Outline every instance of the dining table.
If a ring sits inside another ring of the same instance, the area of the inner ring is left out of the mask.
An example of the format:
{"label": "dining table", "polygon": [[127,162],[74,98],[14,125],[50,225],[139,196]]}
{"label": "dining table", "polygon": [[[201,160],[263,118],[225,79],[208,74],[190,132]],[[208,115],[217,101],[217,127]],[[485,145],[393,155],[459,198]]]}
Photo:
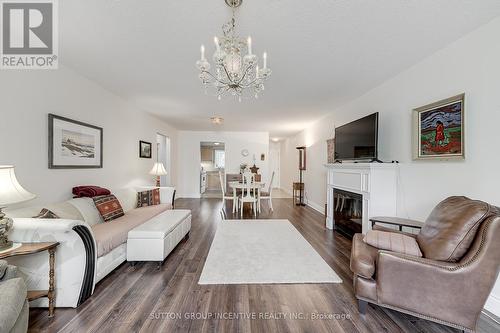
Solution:
{"label": "dining table", "polygon": [[[238,190],[242,190],[245,188],[247,188],[247,184],[245,184],[241,181],[232,181],[227,183],[232,190],[233,194],[233,213],[237,211],[238,203],[237,205],[238,200],[237,195]],[[263,189],[265,185],[265,183],[264,182],[260,182],[254,181],[250,186],[257,191],[257,212],[260,213],[260,195],[261,189]]]}

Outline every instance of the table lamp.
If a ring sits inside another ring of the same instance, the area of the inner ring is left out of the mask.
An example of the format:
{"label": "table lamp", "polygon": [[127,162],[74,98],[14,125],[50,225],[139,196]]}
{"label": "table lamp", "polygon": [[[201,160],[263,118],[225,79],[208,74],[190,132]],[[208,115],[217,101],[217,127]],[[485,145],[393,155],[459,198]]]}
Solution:
{"label": "table lamp", "polygon": [[2,251],[11,248],[13,244],[11,241],[8,241],[7,234],[12,227],[13,223],[12,219],[7,217],[1,210],[10,205],[34,199],[36,196],[23,188],[19,183],[16,178],[13,166],[0,166],[0,251]]}
{"label": "table lamp", "polygon": [[157,161],[154,165],[150,172],[150,174],[156,176],[156,186],[159,187],[161,186],[161,181],[160,176],[168,175],[167,174],[167,172],[163,164],[164,163],[159,162],[159,151],[160,145],[161,144],[157,143],[157,152],[156,157]]}
{"label": "table lamp", "polygon": [[162,162],[156,162],[150,172],[150,174],[156,176],[156,186],[159,187],[161,186],[160,181],[160,176],[168,175],[167,174],[167,172]]}

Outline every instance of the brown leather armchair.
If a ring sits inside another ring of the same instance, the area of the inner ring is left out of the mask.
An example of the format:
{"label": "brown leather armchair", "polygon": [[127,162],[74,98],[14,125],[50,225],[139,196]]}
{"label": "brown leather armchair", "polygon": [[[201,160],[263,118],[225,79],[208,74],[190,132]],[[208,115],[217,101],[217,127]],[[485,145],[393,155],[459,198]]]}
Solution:
{"label": "brown leather armchair", "polygon": [[371,303],[470,332],[475,332],[477,321],[499,273],[500,261],[500,209],[483,202],[463,197],[450,197],[438,204],[431,213],[419,234],[414,236],[424,257],[416,257],[388,251],[380,250],[365,243],[362,234],[356,234],[353,239],[350,267],[353,273],[355,295],[358,300],[360,312],[365,313],[367,303]]}

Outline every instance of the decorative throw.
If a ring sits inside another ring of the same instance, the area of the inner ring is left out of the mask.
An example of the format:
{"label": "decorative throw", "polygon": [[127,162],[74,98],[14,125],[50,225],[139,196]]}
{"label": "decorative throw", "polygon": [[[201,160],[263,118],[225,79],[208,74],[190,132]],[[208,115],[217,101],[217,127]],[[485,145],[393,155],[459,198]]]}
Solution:
{"label": "decorative throw", "polygon": [[120,203],[116,197],[112,195],[105,195],[101,196],[93,197],[93,200],[97,209],[105,222],[108,222],[118,218],[124,216],[124,212]]}
{"label": "decorative throw", "polygon": [[98,186],[78,186],[71,189],[75,199],[76,198],[87,197],[92,198],[97,196],[110,195],[111,193],[109,190]]}
{"label": "decorative throw", "polygon": [[38,215],[34,216],[33,217],[33,218],[44,219],[56,219],[60,218],[59,216],[50,210],[45,208],[43,208],[39,213]]}
{"label": "decorative throw", "polygon": [[148,206],[159,205],[160,203],[160,192],[158,188],[154,189],[140,192],[138,192],[137,199],[137,207],[144,207]]}
{"label": "decorative throw", "polygon": [[410,236],[398,233],[389,232],[374,230],[369,230],[364,239],[365,243],[379,249],[384,250],[420,257],[423,257],[416,239]]}

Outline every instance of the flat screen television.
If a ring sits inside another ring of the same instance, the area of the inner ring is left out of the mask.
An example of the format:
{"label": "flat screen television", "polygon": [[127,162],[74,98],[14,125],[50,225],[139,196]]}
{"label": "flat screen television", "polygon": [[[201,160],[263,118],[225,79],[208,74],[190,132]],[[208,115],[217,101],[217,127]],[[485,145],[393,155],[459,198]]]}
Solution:
{"label": "flat screen television", "polygon": [[378,142],[378,112],[339,127],[335,129],[335,159],[340,161],[345,160],[377,160],[378,154],[377,148]]}

